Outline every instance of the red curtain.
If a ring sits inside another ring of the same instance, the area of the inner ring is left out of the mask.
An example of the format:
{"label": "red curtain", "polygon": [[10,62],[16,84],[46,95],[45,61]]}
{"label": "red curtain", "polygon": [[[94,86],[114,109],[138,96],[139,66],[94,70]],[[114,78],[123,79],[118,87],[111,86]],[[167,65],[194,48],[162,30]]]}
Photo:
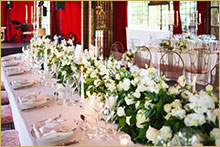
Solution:
{"label": "red curtain", "polygon": [[9,20],[9,7],[8,9],[5,5],[6,2],[1,2],[1,22],[2,20],[1,24],[5,23],[6,27],[6,41],[9,40],[11,40],[13,36],[14,36],[16,31],[13,25],[11,23],[11,36],[9,36],[9,21],[17,20],[21,22],[21,23],[25,23],[25,14],[26,16],[25,10],[26,12],[25,5],[29,6],[28,7],[28,21],[30,24],[31,20],[31,6],[35,5],[33,1],[13,1],[13,7],[11,9],[11,20]]}
{"label": "red curtain", "polygon": [[128,2],[126,1],[116,1],[118,2],[114,2],[114,15],[115,13],[114,18],[114,42],[116,41],[120,41],[123,45],[125,50],[123,51],[124,53],[127,49],[127,45],[126,32],[126,28],[128,25],[128,19],[127,8]]}
{"label": "red curtain", "polygon": [[5,14],[6,6],[5,8],[6,4],[5,6],[6,2],[5,1],[1,1],[1,23],[2,25],[6,25],[5,22],[6,16],[5,18]]}
{"label": "red curtain", "polygon": [[60,20],[61,12],[59,11],[62,11],[62,34],[64,34],[64,35],[70,32],[75,34],[77,38],[76,42],[81,42],[81,2],[79,1],[65,1],[65,9],[63,10],[55,10],[55,2],[51,2],[52,16],[52,25],[51,34],[53,35],[59,33],[60,33]]}
{"label": "red curtain", "polygon": [[51,1],[51,25],[52,23],[51,28],[51,35],[55,35],[59,33],[59,27],[60,29],[59,23],[59,19],[57,17],[57,10],[55,9],[56,5],[55,7],[55,2]]}
{"label": "red curtain", "polygon": [[197,7],[198,13],[201,13],[201,23],[202,24],[198,25],[198,35],[205,34],[206,32],[206,13],[207,9],[208,1],[197,1]]}
{"label": "red curtain", "polygon": [[179,24],[176,28],[175,25],[173,29],[173,34],[182,34],[182,25],[180,15],[180,1],[173,1],[173,6],[175,14],[174,15],[174,23],[176,24],[177,23],[176,16],[176,11],[178,11],[178,20]]}

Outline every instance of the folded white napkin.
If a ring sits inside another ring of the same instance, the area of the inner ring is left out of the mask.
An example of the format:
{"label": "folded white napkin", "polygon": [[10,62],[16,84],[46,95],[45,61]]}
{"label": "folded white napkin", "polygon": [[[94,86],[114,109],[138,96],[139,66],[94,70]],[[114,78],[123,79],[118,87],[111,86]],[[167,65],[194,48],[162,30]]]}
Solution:
{"label": "folded white napkin", "polygon": [[68,137],[73,134],[72,130],[67,126],[65,125],[63,121],[59,119],[57,120],[51,119],[49,119],[45,121],[36,122],[38,123],[33,124],[33,129],[36,136],[38,140],[43,141],[55,141],[64,139]]}
{"label": "folded white napkin", "polygon": [[14,66],[19,64],[19,62],[11,61],[6,61],[8,62],[4,62],[2,63],[4,67]]}
{"label": "folded white napkin", "polygon": [[33,80],[16,80],[18,81],[13,81],[12,83],[13,89],[17,89],[25,87],[31,86],[35,83],[34,82]]}
{"label": "folded white napkin", "polygon": [[35,106],[43,104],[47,102],[48,100],[49,98],[50,100],[50,96],[46,95],[38,95],[34,93],[28,95],[27,96],[19,97],[19,100],[20,104],[24,105]]}
{"label": "folded white napkin", "polygon": [[14,68],[6,70],[7,75],[10,76],[24,73],[26,71],[24,69],[18,68]]}

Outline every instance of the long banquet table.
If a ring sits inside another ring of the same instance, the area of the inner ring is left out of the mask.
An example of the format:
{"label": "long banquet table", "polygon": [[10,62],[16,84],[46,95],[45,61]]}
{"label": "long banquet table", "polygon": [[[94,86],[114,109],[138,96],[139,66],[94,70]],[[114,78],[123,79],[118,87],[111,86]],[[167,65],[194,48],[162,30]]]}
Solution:
{"label": "long banquet table", "polygon": [[[83,112],[82,108],[75,106],[69,106],[65,105],[60,106],[53,102],[49,107],[45,107],[24,111],[20,110],[20,105],[18,102],[18,97],[34,92],[39,92],[40,90],[42,94],[47,94],[52,95],[56,89],[43,86],[39,82],[39,75],[35,74],[32,72],[28,72],[24,74],[11,76],[7,76],[5,70],[14,67],[5,67],[1,66],[1,78],[4,83],[6,90],[8,93],[10,104],[11,105],[15,128],[19,133],[20,144],[23,146],[50,146],[55,144],[53,143],[48,143],[40,142],[32,137],[30,134],[31,125],[41,120],[55,117],[61,114],[63,119],[72,122],[73,127],[78,127],[74,124],[73,119],[79,120],[80,116]],[[108,141],[101,140],[98,136],[92,139],[87,138],[80,129],[77,128],[73,136],[72,140],[80,139],[80,142],[73,145],[82,146],[119,146],[120,144],[119,136],[123,133],[122,132],[118,133],[114,136],[112,140]],[[32,79],[38,82],[31,87],[22,89],[15,90],[11,88],[10,82],[14,80],[19,80],[21,79]],[[27,67],[20,62],[19,67]],[[79,97],[78,94],[74,96]],[[22,61],[19,58],[18,61]],[[55,143],[60,143],[59,141]],[[103,125],[103,122],[100,124]]]}

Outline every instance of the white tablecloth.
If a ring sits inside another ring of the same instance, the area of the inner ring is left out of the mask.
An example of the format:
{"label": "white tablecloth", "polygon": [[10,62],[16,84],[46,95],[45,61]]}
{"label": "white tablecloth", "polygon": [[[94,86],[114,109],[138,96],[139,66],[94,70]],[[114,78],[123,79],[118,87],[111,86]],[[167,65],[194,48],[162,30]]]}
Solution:
{"label": "white tablecloth", "polygon": [[169,39],[170,35],[170,31],[160,30],[144,29],[138,29],[130,28],[126,28],[127,38],[127,47],[129,47],[129,40],[132,39],[136,39],[140,40],[140,44],[138,45],[142,46],[140,45],[145,45],[147,43],[151,40],[151,41],[154,40],[158,40]]}
{"label": "white tablecloth", "polygon": [[[15,90],[12,89],[10,84],[13,80],[24,79],[33,79],[39,81],[39,76],[30,72],[26,73],[22,75],[11,76],[7,76],[5,72],[6,68],[2,66],[1,67],[1,78],[3,81],[5,85],[6,90],[8,93],[10,103],[12,110],[13,118],[15,126],[15,128],[19,133],[20,144],[23,146],[43,146],[47,145],[51,146],[55,143],[43,143],[38,141],[33,138],[30,134],[31,125],[36,122],[49,118],[52,118],[57,116],[62,113],[62,119],[68,120],[73,122],[73,118],[74,119],[78,120],[80,115],[80,114],[84,113],[82,109],[78,107],[72,107],[64,105],[62,106],[57,105],[54,103],[49,107],[44,107],[40,109],[34,109],[26,111],[21,111],[20,108],[20,104],[18,104],[17,100],[19,96],[22,96],[32,92],[37,92],[41,91],[42,94],[47,94],[52,95],[56,89],[52,88],[46,88],[39,83],[39,82],[32,87],[23,89]],[[104,141],[97,137],[93,139],[89,139],[82,133],[80,129],[76,128],[78,129],[75,131],[72,139],[81,139],[80,143],[73,145],[80,146],[119,146],[120,144],[119,139],[119,135],[123,133],[117,133],[117,135],[110,141]],[[72,122],[73,126],[78,127],[73,123]],[[11,67],[7,67],[7,69],[9,68],[13,68]],[[20,65],[21,67],[25,65]],[[103,125],[103,122],[100,124]],[[75,96],[78,97],[78,95]]]}

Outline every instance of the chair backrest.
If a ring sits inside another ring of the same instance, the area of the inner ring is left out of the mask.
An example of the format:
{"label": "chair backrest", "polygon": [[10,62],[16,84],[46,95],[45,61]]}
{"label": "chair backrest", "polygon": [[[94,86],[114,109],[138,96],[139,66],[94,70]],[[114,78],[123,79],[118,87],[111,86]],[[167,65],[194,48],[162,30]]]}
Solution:
{"label": "chair backrest", "polygon": [[218,63],[211,69],[210,73],[211,79],[210,84],[213,85],[214,88],[217,88],[219,85],[219,64]]}
{"label": "chair backrest", "polygon": [[124,47],[121,42],[117,41],[113,43],[111,47],[111,51],[117,51],[122,53],[124,51]]}
{"label": "chair backrest", "polygon": [[129,38],[128,45],[129,50],[135,50],[136,47],[140,46],[140,40],[138,39],[131,38],[130,40]]}
{"label": "chair backrest", "polygon": [[202,74],[206,74],[209,72],[210,68],[209,65],[210,67],[210,50],[208,50],[201,48],[195,48],[194,50],[190,51],[189,55],[190,57],[190,71],[191,73]]}
{"label": "chair backrest", "polygon": [[179,76],[180,76],[184,74],[184,62],[182,58],[179,53],[176,52],[171,50],[167,50],[162,56],[160,59],[160,73],[163,73],[166,77],[166,78],[174,80],[177,80]]}
{"label": "chair backrest", "polygon": [[148,66],[149,67],[150,67],[152,58],[152,56],[149,48],[145,46],[139,46],[137,52],[135,54],[134,60],[134,64],[141,68],[145,68],[146,63]]}
{"label": "chair backrest", "polygon": [[121,42],[117,41],[113,43],[111,47],[111,54],[113,54],[114,58],[117,60],[121,60],[123,55],[123,53],[122,53],[124,50],[124,48]]}

